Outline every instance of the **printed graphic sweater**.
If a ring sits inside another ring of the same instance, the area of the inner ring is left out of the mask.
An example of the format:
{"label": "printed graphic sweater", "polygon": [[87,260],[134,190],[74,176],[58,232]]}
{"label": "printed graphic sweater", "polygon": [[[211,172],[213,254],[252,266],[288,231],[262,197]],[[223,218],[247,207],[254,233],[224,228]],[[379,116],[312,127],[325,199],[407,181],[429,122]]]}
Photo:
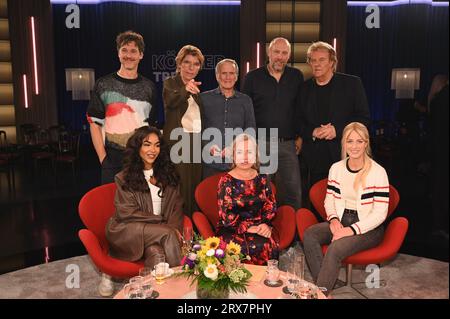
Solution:
{"label": "printed graphic sweater", "polygon": [[127,140],[134,132],[137,128],[148,125],[153,125],[156,120],[156,88],[152,81],[140,75],[135,79],[126,79],[119,76],[115,72],[101,78],[96,82],[87,111],[87,119],[89,123],[93,122],[103,127],[105,132],[105,145],[115,148],[121,149],[125,148]]}

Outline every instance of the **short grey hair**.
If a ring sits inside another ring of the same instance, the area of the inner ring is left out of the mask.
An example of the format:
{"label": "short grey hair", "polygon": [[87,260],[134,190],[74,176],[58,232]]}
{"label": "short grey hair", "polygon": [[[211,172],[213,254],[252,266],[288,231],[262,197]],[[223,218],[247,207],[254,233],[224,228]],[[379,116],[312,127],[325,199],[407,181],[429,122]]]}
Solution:
{"label": "short grey hair", "polygon": [[219,70],[220,70],[222,64],[226,63],[230,63],[234,65],[236,72],[237,78],[239,75],[239,67],[236,61],[232,59],[226,58],[224,59],[223,59],[217,63],[215,69],[215,73],[216,75],[219,74]]}

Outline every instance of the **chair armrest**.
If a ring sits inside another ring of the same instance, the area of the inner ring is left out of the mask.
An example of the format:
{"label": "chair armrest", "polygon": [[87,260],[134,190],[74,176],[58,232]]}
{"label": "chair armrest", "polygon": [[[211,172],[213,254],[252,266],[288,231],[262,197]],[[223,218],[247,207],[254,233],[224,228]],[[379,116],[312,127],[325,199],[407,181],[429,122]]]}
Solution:
{"label": "chair armrest", "polygon": [[91,231],[86,229],[83,229],[78,232],[79,237],[83,243],[90,257],[95,265],[100,271],[105,273],[116,278],[129,278],[138,274],[140,269],[144,266],[143,260],[135,262],[130,262],[116,259],[108,255],[107,251],[102,249],[97,238]]}
{"label": "chair armrest", "polygon": [[90,256],[100,255],[105,253],[102,248],[98,239],[93,232],[87,229],[81,229],[78,233],[80,239],[85,247],[87,251]]}
{"label": "chair armrest", "polygon": [[185,228],[191,228],[192,230],[193,226],[191,219],[188,216],[184,215],[183,226]]}
{"label": "chair armrest", "polygon": [[195,225],[201,236],[205,239],[209,237],[215,236],[215,233],[209,222],[208,218],[202,213],[197,211],[193,213],[192,218]]}
{"label": "chair armrest", "polygon": [[294,238],[295,234],[295,212],[292,207],[287,205],[282,206],[278,207],[276,214],[272,222],[273,225],[279,235],[279,240],[280,250],[287,248],[292,242]]}
{"label": "chair armrest", "polygon": [[308,209],[304,208],[300,208],[296,213],[296,218],[297,230],[301,241],[303,242],[304,234],[307,228],[313,225],[318,223],[317,219],[313,213]]}
{"label": "chair armrest", "polygon": [[407,219],[403,217],[396,217],[389,223],[385,231],[384,237],[382,243],[377,247],[383,248],[383,250],[387,251],[391,258],[395,256],[399,250],[405,238],[409,225],[409,223]]}

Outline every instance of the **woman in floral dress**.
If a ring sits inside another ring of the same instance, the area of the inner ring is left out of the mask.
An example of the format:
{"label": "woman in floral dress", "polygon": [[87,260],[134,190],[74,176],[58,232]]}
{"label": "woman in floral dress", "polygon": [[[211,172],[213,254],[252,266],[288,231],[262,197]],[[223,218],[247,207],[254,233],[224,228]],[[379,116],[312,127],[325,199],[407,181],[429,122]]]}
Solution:
{"label": "woman in floral dress", "polygon": [[219,180],[218,191],[219,220],[217,228],[217,235],[227,242],[232,241],[242,246],[242,253],[249,255],[253,264],[262,265],[266,264],[268,259],[278,259],[279,236],[275,232],[270,221],[276,216],[276,201],[269,182],[267,176],[258,174],[259,161],[256,142],[252,137],[246,134],[238,135],[233,144],[233,169]]}

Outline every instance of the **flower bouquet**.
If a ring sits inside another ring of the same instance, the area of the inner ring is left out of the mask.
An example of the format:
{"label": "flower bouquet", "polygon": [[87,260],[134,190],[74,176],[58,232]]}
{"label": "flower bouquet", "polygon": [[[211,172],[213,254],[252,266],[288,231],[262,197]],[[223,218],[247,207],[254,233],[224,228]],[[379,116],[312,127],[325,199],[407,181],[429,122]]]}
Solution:
{"label": "flower bouquet", "polygon": [[216,237],[211,237],[205,240],[200,240],[198,244],[193,245],[191,251],[181,260],[182,270],[179,275],[187,277],[192,280],[191,285],[197,282],[197,298],[204,299],[228,298],[230,290],[236,293],[246,293],[248,284],[252,274],[244,266],[240,261],[248,258],[242,254],[240,245],[233,242],[227,243]]}

